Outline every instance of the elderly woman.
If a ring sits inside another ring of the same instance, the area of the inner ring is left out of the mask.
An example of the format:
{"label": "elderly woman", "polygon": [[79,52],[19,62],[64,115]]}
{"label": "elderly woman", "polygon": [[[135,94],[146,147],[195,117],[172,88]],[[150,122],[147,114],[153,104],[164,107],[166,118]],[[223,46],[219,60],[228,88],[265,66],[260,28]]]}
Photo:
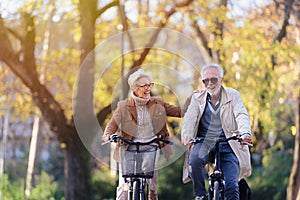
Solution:
{"label": "elderly woman", "polygon": [[[142,69],[140,69],[129,76],[128,83],[132,91],[131,96],[127,99],[119,102],[117,107],[111,119],[107,125],[102,138],[104,141],[108,141],[109,136],[120,130],[120,135],[125,138],[134,141],[145,142],[157,137],[161,137],[167,140],[169,139],[169,135],[166,124],[166,120],[167,116],[177,117],[181,117],[181,111],[180,107],[174,106],[167,103],[160,97],[151,97],[151,90],[154,84],[151,81],[151,75]],[[158,196],[156,191],[158,180],[158,171],[155,169],[153,178],[148,181],[150,189],[149,194],[149,199],[153,200],[157,200]],[[119,185],[117,189],[117,198],[122,200],[127,199],[127,192],[123,191],[124,179],[119,177]],[[172,152],[170,145],[161,145],[162,151],[166,159],[168,159]],[[118,144],[115,151],[114,158],[119,162],[118,148],[121,146]]]}

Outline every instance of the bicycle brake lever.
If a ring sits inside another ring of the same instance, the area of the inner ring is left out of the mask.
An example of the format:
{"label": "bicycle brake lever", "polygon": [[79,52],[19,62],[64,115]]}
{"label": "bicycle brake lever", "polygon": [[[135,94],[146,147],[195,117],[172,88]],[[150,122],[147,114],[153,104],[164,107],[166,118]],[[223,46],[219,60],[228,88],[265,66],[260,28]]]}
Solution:
{"label": "bicycle brake lever", "polygon": [[104,142],[101,144],[102,146],[108,143],[110,143],[110,141],[105,141],[107,142]]}
{"label": "bicycle brake lever", "polygon": [[243,144],[241,145],[246,145],[252,147],[253,147],[253,144],[248,142],[242,142],[244,141],[240,142]]}

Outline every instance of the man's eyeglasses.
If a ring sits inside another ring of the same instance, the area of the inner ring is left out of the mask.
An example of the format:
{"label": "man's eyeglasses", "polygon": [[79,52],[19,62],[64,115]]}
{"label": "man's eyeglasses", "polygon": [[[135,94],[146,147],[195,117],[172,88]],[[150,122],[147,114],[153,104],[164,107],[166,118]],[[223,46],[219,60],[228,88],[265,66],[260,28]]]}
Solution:
{"label": "man's eyeglasses", "polygon": [[211,78],[203,79],[202,82],[206,85],[210,84],[208,83],[210,82],[214,84],[218,82],[218,78],[217,78],[213,77],[215,78]]}
{"label": "man's eyeglasses", "polygon": [[154,84],[155,83],[149,83],[151,84],[138,85],[138,87],[146,89],[147,88],[152,88]]}

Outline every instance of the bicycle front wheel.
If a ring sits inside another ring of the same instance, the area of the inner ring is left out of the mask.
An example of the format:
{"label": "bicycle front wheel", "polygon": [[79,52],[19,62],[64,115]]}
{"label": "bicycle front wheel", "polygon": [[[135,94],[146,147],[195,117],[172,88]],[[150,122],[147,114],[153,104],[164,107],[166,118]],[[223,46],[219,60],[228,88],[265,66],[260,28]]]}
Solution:
{"label": "bicycle front wheel", "polygon": [[144,179],[141,180],[140,189],[140,200],[147,200],[145,190],[146,184],[146,180]]}
{"label": "bicycle front wheel", "polygon": [[133,186],[133,200],[140,200],[140,192],[139,194],[140,188],[140,181],[138,180],[136,181],[134,181]]}
{"label": "bicycle front wheel", "polygon": [[219,182],[217,181],[215,181],[214,184],[213,194],[214,196],[213,200],[219,200],[219,196],[220,198],[219,193]]}

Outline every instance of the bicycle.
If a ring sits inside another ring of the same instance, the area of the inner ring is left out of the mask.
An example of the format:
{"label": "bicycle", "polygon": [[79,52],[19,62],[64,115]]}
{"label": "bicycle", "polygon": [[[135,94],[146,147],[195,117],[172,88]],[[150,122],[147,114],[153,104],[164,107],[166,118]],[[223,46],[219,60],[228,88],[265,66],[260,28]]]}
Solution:
{"label": "bicycle", "polygon": [[128,200],[146,200],[146,195],[145,191],[146,185],[146,179],[150,179],[153,178],[154,171],[156,160],[156,156],[157,150],[159,146],[158,142],[162,142],[168,144],[172,144],[172,142],[168,140],[165,140],[161,138],[155,138],[148,142],[136,142],[130,141],[116,134],[110,136],[109,141],[112,142],[116,142],[120,141],[130,146],[124,148],[120,147],[121,166],[122,176],[125,180],[125,182],[129,183],[128,194]]}
{"label": "bicycle", "polygon": [[[212,140],[208,140],[215,143],[215,160],[214,162],[215,166],[212,173],[209,175],[208,182],[208,199],[211,200],[224,200],[225,198],[224,194],[225,190],[225,183],[226,185],[224,178],[221,168],[220,157],[220,143],[228,142],[228,141],[232,140],[236,140],[239,142],[243,142],[244,145],[252,146],[252,144],[243,141],[243,139],[239,136],[235,135],[224,139],[222,138],[217,138]],[[195,137],[190,140],[190,144],[194,144],[202,142],[206,139],[204,138]]]}

